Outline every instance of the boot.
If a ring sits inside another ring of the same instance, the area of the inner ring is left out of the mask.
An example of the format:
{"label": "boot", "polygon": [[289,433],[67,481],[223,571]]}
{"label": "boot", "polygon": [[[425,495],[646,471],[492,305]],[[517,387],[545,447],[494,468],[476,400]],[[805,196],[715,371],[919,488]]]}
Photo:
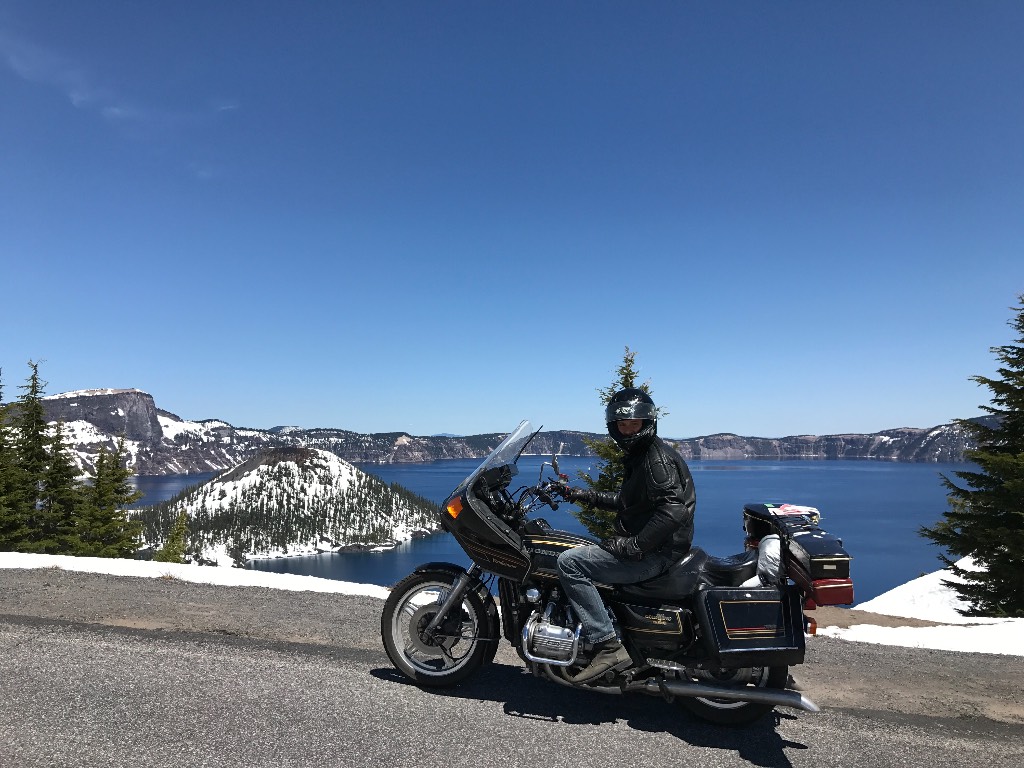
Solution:
{"label": "boot", "polygon": [[609,671],[618,671],[631,665],[631,659],[626,649],[617,639],[613,638],[595,645],[594,649],[596,652],[589,665],[571,679],[575,684],[584,683],[599,677]]}

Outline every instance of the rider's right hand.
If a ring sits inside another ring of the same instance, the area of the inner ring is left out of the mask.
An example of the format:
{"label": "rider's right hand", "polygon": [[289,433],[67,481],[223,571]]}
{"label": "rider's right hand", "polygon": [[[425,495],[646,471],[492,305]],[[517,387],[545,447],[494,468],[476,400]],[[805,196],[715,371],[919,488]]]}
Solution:
{"label": "rider's right hand", "polygon": [[557,481],[552,481],[548,483],[548,490],[563,499],[563,500],[570,501],[570,494],[572,489],[563,482]]}

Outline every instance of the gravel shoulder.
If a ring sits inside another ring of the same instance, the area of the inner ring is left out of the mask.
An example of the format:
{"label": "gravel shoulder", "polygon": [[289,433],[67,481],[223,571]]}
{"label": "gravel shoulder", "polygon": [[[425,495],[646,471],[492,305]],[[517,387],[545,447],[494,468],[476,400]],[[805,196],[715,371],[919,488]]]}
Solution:
{"label": "gravel shoulder", "polygon": [[[380,644],[379,624],[382,602],[375,598],[248,587],[224,587],[175,580],[124,577],[46,569],[35,570],[1,569],[0,574],[0,621],[46,620],[120,627],[141,631],[236,636],[272,642],[361,649],[379,654],[382,666],[388,663]],[[805,665],[791,670],[806,694],[820,706],[880,715],[897,714],[929,718],[987,720],[1024,726],[1024,657],[902,648],[850,642],[828,637],[810,637]],[[815,611],[819,626],[847,626],[860,622],[888,626],[921,626],[935,623],[860,612],[834,608]],[[512,666],[521,664],[514,651],[503,643],[495,662]]]}

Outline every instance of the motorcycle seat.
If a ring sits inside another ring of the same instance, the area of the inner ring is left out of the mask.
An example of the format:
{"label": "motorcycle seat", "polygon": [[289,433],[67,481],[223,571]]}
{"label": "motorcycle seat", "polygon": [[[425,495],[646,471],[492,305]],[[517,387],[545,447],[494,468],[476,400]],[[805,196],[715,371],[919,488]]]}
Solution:
{"label": "motorcycle seat", "polygon": [[703,564],[703,582],[709,586],[728,587],[736,587],[757,574],[758,552],[755,548],[740,554],[722,558],[708,556]]}
{"label": "motorcycle seat", "polygon": [[709,557],[700,547],[693,547],[667,571],[649,580],[633,584],[624,584],[616,585],[616,590],[623,596],[646,600],[680,599],[694,592],[702,581],[703,567]]}

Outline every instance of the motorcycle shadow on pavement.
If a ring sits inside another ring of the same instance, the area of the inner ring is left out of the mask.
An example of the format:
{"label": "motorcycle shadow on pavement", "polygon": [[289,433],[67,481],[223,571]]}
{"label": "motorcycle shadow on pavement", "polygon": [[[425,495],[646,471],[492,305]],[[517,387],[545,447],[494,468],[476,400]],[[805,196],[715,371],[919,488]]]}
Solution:
{"label": "motorcycle shadow on pavement", "polygon": [[[641,695],[617,695],[574,689],[535,677],[521,667],[495,663],[466,682],[453,688],[419,688],[426,693],[440,697],[499,702],[508,716],[571,725],[597,725],[622,721],[637,731],[668,734],[693,746],[733,751],[753,765],[769,768],[792,768],[785,749],[807,750],[807,745],[786,739],[778,733],[777,726],[784,721],[798,719],[793,715],[779,710],[751,724],[743,726],[721,726],[700,720],[677,705],[658,698]],[[412,686],[416,684],[391,667],[370,670],[373,676],[383,681]]]}

